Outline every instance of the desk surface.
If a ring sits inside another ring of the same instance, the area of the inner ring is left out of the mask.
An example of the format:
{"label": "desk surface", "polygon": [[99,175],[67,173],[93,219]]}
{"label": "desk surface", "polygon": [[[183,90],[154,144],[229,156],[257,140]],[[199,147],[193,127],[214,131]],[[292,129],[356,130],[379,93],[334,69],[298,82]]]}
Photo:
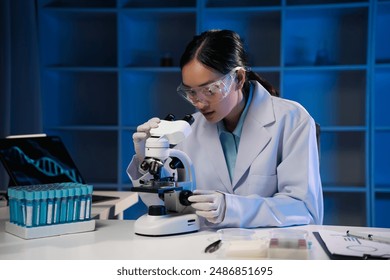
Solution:
{"label": "desk surface", "polygon": [[[201,231],[189,234],[166,237],[145,237],[134,234],[134,220],[96,220],[96,231],[36,239],[25,240],[10,234],[4,231],[6,218],[0,216],[0,259],[7,260],[37,259],[40,260],[50,259],[61,260],[78,260],[82,259],[95,260],[108,260],[131,259],[143,260],[154,259],[164,259],[169,260],[178,259],[185,260],[224,259],[224,256],[217,252],[210,254],[204,253],[204,248],[217,239],[218,235],[215,231]],[[328,257],[312,234],[312,232],[317,230],[326,229],[345,232],[346,227],[336,226],[322,226],[309,225],[305,226],[292,227],[308,231],[312,242],[312,247],[310,251],[310,259],[328,259]],[[264,228],[255,230],[261,234],[267,234],[271,229]],[[380,229],[370,228],[370,231],[388,231],[390,234],[390,229]],[[367,230],[367,228],[361,228],[360,229]]]}
{"label": "desk surface", "polygon": [[94,191],[94,194],[105,196],[109,196],[116,197],[116,199],[109,200],[95,203],[94,202],[92,206],[91,213],[92,218],[97,219],[105,220],[114,218],[121,215],[126,209],[138,202],[138,194],[133,192],[104,191]]}

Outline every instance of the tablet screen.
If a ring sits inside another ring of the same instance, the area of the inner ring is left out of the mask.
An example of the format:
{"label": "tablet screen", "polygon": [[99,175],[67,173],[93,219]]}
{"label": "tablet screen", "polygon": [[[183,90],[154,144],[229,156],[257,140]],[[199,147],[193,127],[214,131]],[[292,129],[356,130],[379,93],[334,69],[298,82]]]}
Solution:
{"label": "tablet screen", "polygon": [[60,182],[72,182],[85,183],[85,182],[60,138],[56,136],[45,136],[41,137],[11,138],[0,139],[0,158],[10,177],[10,185],[25,185],[44,184]]}

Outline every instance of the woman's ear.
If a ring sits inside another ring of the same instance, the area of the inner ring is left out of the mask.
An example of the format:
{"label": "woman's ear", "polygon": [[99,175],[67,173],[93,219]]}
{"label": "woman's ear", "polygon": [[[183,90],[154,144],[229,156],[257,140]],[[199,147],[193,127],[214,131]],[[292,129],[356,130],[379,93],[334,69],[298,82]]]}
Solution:
{"label": "woman's ear", "polygon": [[236,90],[241,90],[243,88],[245,81],[246,77],[246,73],[244,69],[240,68],[242,69],[238,69],[236,73]]}

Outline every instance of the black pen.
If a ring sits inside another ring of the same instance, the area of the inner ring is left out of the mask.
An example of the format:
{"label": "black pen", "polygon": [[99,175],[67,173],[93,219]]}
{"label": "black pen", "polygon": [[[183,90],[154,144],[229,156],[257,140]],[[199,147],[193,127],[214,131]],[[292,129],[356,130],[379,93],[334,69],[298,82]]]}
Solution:
{"label": "black pen", "polygon": [[353,237],[360,239],[368,240],[383,243],[390,244],[390,237],[379,236],[377,235],[365,233],[356,232],[349,230],[347,230],[346,233],[348,236]]}
{"label": "black pen", "polygon": [[222,240],[220,239],[212,243],[205,248],[205,253],[212,253],[216,251],[220,248],[222,244]]}

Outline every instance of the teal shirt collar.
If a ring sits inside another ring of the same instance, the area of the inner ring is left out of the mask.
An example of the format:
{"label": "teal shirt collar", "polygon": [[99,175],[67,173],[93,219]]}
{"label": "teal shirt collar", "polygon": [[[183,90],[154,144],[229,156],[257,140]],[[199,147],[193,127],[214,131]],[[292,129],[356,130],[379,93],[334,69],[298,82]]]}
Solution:
{"label": "teal shirt collar", "polygon": [[[241,115],[236,127],[232,133],[234,136],[239,137],[240,137],[242,132],[244,121],[248,112],[250,103],[251,103],[253,95],[253,88],[252,84],[251,84],[249,93],[247,101],[244,109]],[[217,124],[219,135],[223,132],[229,133],[231,133],[226,130],[222,119],[222,121],[218,122]]]}

